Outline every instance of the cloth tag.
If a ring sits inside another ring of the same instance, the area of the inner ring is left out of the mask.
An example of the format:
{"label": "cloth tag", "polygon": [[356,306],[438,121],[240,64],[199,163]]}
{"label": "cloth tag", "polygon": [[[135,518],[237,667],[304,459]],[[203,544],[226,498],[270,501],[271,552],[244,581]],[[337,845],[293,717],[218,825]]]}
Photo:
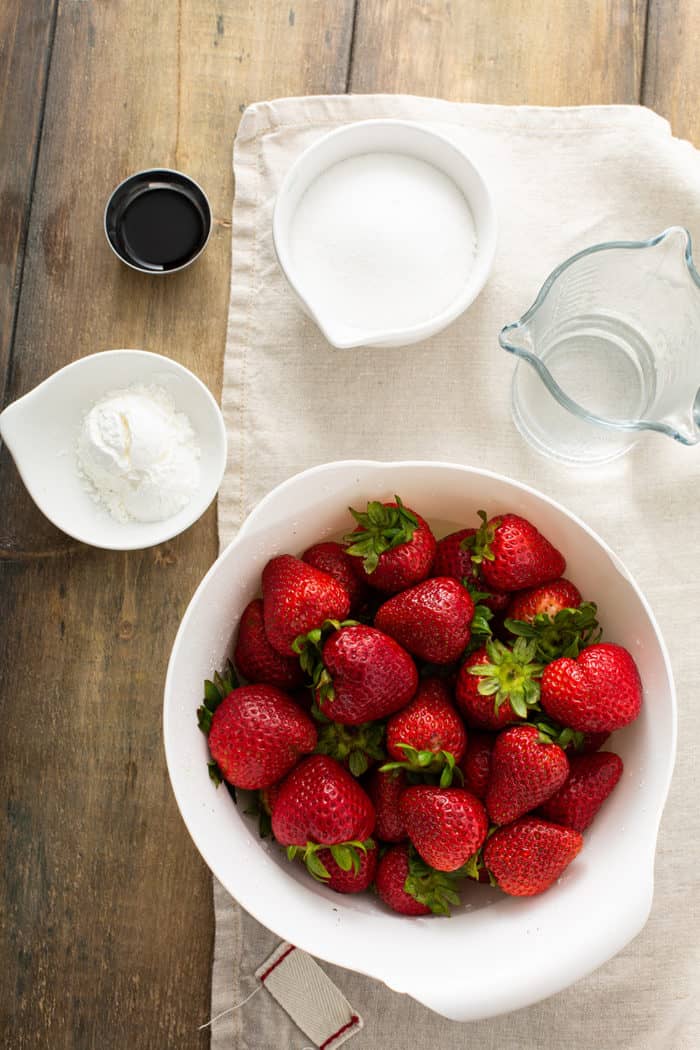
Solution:
{"label": "cloth tag", "polygon": [[345,997],[309,954],[283,941],[254,973],[301,1030],[315,1043],[319,1050],[335,1050],[363,1028],[363,1020],[353,1009]]}

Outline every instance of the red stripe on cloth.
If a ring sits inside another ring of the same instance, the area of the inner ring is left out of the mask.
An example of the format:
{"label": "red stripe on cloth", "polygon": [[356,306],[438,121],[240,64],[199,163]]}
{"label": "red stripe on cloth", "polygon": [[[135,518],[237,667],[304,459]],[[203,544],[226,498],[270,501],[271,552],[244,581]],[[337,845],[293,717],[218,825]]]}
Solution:
{"label": "red stripe on cloth", "polygon": [[348,1023],[345,1024],[321,1044],[319,1050],[325,1050],[336,1038],[359,1022],[359,1018],[357,1015],[353,1015]]}
{"label": "red stripe on cloth", "polygon": [[264,982],[276,967],[279,966],[290,953],[295,950],[295,946],[291,945],[260,977],[261,982]]}

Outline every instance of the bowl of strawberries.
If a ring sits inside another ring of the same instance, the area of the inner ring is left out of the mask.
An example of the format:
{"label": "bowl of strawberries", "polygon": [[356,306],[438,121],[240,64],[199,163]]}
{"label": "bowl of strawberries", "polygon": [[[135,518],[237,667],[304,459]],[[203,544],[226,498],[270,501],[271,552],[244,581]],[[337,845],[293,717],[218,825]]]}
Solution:
{"label": "bowl of strawberries", "polygon": [[676,704],[668,653],[650,607],[621,561],[581,520],[533,488],[484,470],[442,463],[352,461],[326,464],[289,479],[262,500],[201,583],[182,621],[171,655],[165,690],[164,735],[169,772],[180,811],[202,856],[225,888],[263,925],[319,958],[369,975],[454,1020],[475,1020],[520,1008],[560,991],[606,961],[641,931],[651,907],[655,842],[675,758]]}

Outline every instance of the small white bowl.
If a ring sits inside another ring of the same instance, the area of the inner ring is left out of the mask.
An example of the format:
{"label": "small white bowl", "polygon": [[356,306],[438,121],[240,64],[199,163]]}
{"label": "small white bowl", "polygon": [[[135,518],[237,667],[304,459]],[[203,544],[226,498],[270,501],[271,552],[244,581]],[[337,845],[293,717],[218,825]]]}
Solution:
{"label": "small white bowl", "polygon": [[[624,566],[601,538],[564,507],[527,486],[491,472],[450,464],[349,461],[322,465],[291,478],[264,498],[203,580],[185,614],[172,650],[165,689],[164,734],[168,767],[178,805],[198,849],[219,880],[249,913],[279,936],[329,962],[367,974],[454,1020],[471,1021],[524,1007],[567,987],[622,949],[643,927],[651,905],[656,837],[674,763],[676,740],[676,698],[667,650],[649,605]],[[449,920],[431,917],[409,919],[390,912],[372,895],[341,896],[314,882],[273,843],[260,840],[256,826],[224,789],[216,790],[207,776],[207,741],[197,727],[195,714],[202,692],[202,682],[230,656],[240,614],[259,589],[261,571],[269,558],[284,552],[298,553],[317,540],[341,535],[351,523],[347,508],[396,494],[426,517],[441,533],[476,522],[479,507],[495,515],[509,510],[530,518],[567,557],[567,575],[597,602],[606,638],[628,647],[637,661],[646,693],[641,715],[632,726],[614,735],[609,745],[625,763],[624,776],[585,836],[585,848],[555,886],[537,898],[510,898],[487,886],[466,885],[463,904]]]}
{"label": "small white bowl", "polygon": [[[274,247],[280,266],[303,309],[316,323],[330,344],[339,349],[361,346],[386,347],[408,345],[430,337],[443,329],[463,313],[480,292],[490,272],[495,254],[497,237],[497,219],[492,199],[483,178],[471,160],[450,140],[420,124],[397,120],[368,120],[344,126],[329,133],[306,149],[296,160],[283,180],[275,202],[272,227]],[[320,175],[343,160],[371,153],[395,153],[407,155],[428,163],[448,177],[464,195],[472,215],[476,232],[476,252],[472,268],[461,292],[446,309],[422,322],[409,327],[362,331],[348,326],[329,314],[320,289],[302,287],[292,257],[290,238],[293,217],[305,192]]]}
{"label": "small white bowl", "polygon": [[[0,434],[12,455],[29,493],[44,515],[69,536],[98,548],[123,550],[142,549],[159,544],[183,532],[199,518],[217,494],[226,464],[226,433],[222,414],[210,391],[193,373],[172,359],[133,348],[100,352],[77,360],[64,367],[0,413]],[[180,512],[162,521],[150,523],[132,522],[120,523],[93,499],[77,468],[76,443],[85,414],[104,394],[136,384],[153,385],[166,389],[179,412],[186,413],[194,429],[201,452],[199,489]]]}

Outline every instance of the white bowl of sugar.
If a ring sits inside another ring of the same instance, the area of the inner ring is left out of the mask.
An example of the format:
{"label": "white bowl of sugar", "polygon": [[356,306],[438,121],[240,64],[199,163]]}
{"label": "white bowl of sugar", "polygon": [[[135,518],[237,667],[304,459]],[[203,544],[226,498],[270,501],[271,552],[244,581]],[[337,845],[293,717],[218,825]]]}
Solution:
{"label": "white bowl of sugar", "polygon": [[330,344],[338,348],[403,346],[426,339],[446,327],[466,310],[480,292],[490,272],[496,248],[497,224],[494,206],[486,184],[471,160],[450,140],[422,125],[398,120],[370,120],[343,126],[318,140],[299,156],[283,180],[274,206],[273,239],[279,264],[303,309],[315,321]]}

